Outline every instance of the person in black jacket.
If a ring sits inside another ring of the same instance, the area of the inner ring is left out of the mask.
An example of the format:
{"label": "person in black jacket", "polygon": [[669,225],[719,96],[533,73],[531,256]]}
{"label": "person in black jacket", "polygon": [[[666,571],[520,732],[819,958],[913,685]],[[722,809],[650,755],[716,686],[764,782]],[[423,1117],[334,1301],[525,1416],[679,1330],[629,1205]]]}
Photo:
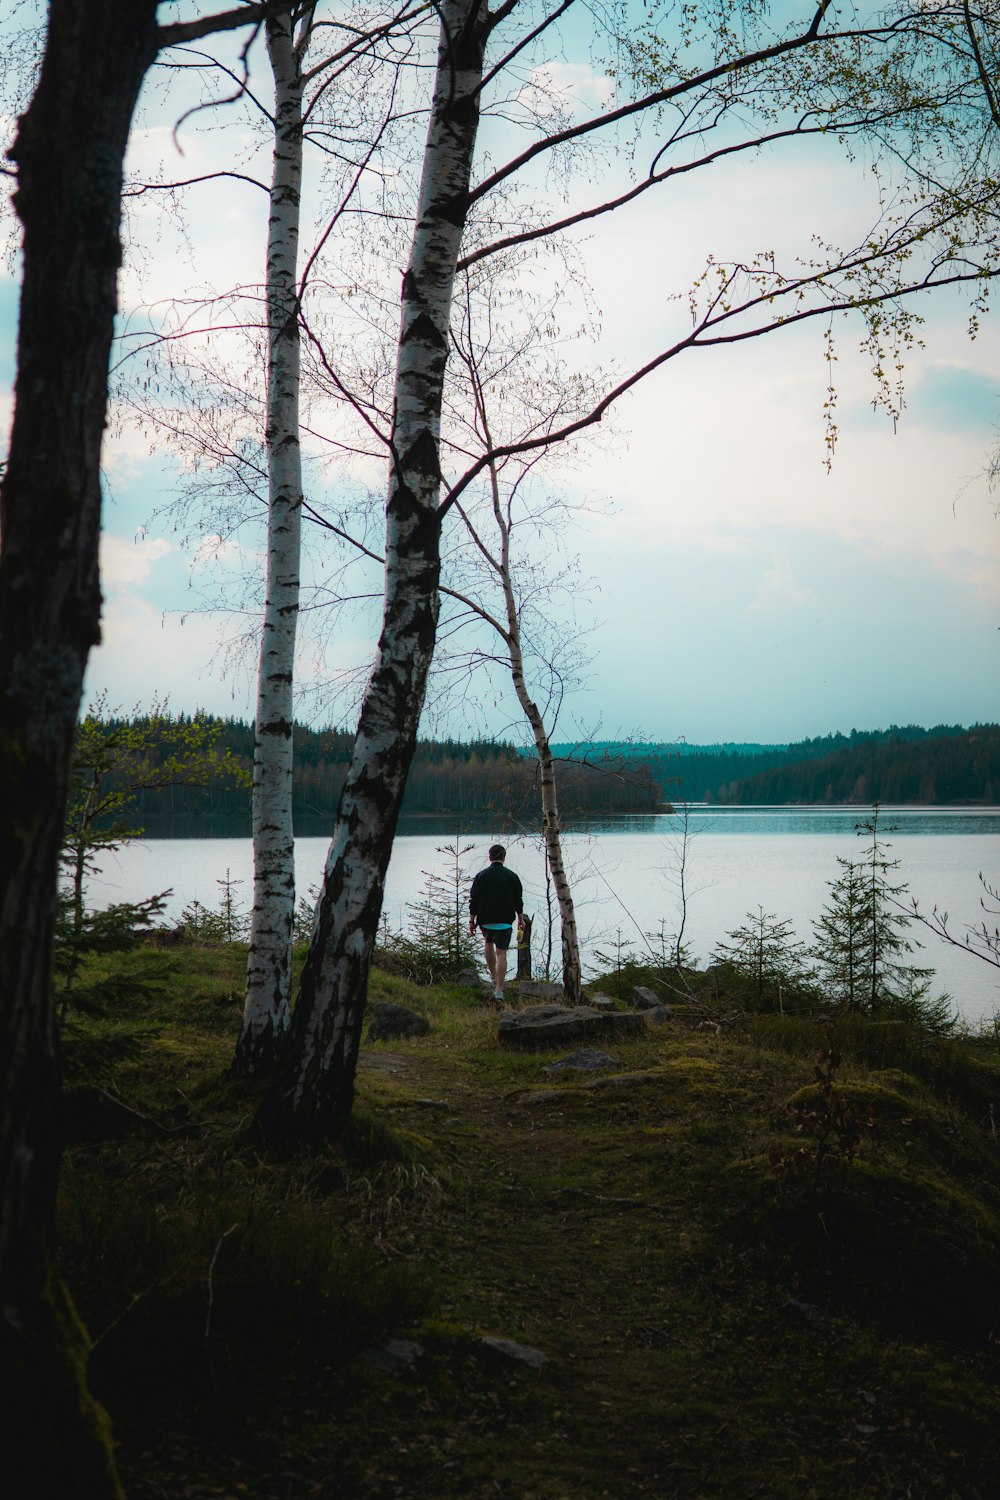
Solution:
{"label": "person in black jacket", "polygon": [[493,987],[493,999],[502,1002],[507,968],[507,954],[516,917],[519,941],[523,930],[523,896],[521,883],[517,875],[505,867],[506,849],[497,843],[489,849],[489,865],[474,877],[470,894],[470,935],[479,927],[483,935],[485,960]]}

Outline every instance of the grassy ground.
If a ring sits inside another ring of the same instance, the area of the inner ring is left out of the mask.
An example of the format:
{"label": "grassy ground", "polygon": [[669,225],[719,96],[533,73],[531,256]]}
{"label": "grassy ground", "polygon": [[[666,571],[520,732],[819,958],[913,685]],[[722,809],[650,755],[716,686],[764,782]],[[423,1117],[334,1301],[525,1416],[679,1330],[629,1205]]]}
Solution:
{"label": "grassy ground", "polygon": [[[356,1117],[341,1141],[279,1161],[245,1143],[255,1088],[225,1075],[237,1030],[243,954],[223,949],[135,954],[135,969],[167,964],[158,993],[72,1031],[61,1230],[66,1276],[95,1341],[91,1381],[112,1413],[129,1500],[193,1497],[506,1497],[510,1500],[596,1500],[600,1497],[831,1497],[993,1497],[1000,1458],[1000,1174],[990,1104],[1000,1113],[1000,1062],[994,1045],[929,1042],[899,1028],[854,1027],[839,1038],[843,1057],[831,1084],[814,1082],[817,1026],[767,1017],[723,1034],[677,1021],[613,1049],[613,1073],[543,1072],[558,1054],[509,1053],[497,1044],[495,1017],[466,992],[374,975],[371,996],[408,1002],[431,1019],[430,1036],[364,1049]],[[546,1357],[531,1364],[483,1338],[503,1338]]]}

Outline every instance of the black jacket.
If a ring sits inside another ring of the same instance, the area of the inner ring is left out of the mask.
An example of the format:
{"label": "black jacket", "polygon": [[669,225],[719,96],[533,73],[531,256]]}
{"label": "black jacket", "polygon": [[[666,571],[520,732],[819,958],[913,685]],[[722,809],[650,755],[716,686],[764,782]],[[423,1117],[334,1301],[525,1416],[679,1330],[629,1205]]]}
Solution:
{"label": "black jacket", "polygon": [[492,863],[477,874],[473,881],[470,894],[470,915],[480,927],[486,924],[513,925],[514,919],[523,912],[523,896],[521,882],[516,874],[497,861]]}

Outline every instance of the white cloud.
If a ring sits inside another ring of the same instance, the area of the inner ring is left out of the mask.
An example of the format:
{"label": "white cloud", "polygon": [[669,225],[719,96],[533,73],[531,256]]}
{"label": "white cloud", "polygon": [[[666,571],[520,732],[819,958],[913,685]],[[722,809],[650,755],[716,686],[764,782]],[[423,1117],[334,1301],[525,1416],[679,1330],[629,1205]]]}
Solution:
{"label": "white cloud", "polygon": [[775,560],[771,568],[763,575],[754,598],[746,608],[745,614],[751,615],[786,609],[788,606],[801,607],[815,597],[812,591],[798,582],[793,574],[789,558],[780,555]]}
{"label": "white cloud", "polygon": [[526,92],[530,92],[532,107],[543,113],[551,112],[560,107],[565,108],[575,105],[596,109],[606,108],[614,96],[614,82],[608,76],[597,72],[592,66],[561,61],[551,61],[531,71]]}
{"label": "white cloud", "polygon": [[101,575],[105,586],[119,593],[130,593],[140,589],[148,581],[157,562],[177,549],[164,539],[147,538],[139,534],[132,541],[106,530],[101,539]]}
{"label": "white cloud", "polygon": [[751,556],[753,549],[750,540],[745,536],[709,532],[699,535],[699,545],[706,551],[733,556]]}
{"label": "white cloud", "polygon": [[252,713],[252,674],[228,671],[224,679],[219,620],[212,615],[192,614],[184,616],[162,613],[133,593],[111,594],[105,609],[103,624],[104,643],[91,654],[85,686],[85,701],[92,701],[100,691],[105,691],[111,704],[125,708],[147,705],[153,697],[168,698],[177,711],[203,707],[220,715]]}
{"label": "white cloud", "polygon": [[190,563],[192,574],[214,570],[222,572],[231,571],[242,577],[248,572],[261,573],[265,567],[266,552],[248,548],[237,536],[225,537],[215,532],[199,539],[194,548]]}

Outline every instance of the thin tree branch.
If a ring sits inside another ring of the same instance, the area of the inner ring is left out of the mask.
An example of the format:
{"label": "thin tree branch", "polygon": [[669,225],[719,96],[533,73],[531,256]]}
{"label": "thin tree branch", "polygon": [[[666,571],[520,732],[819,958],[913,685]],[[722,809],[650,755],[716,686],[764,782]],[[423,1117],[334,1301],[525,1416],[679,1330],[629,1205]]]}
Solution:
{"label": "thin tree branch", "polygon": [[164,25],[157,28],[158,45],[162,49],[195,40],[223,31],[233,30],[252,22],[256,28],[271,15],[277,15],[295,8],[297,0],[259,0],[259,3],[245,5],[233,10],[191,20]]}
{"label": "thin tree branch", "polygon": [[265,193],[269,192],[268,186],[257,179],[241,173],[230,171],[219,171],[188,179],[166,183],[145,183],[137,187],[123,189],[123,198],[138,198],[149,192],[163,192],[181,189],[190,186],[219,179],[227,179],[244,182],[260,189]]}
{"label": "thin tree branch", "polygon": [[[713,318],[704,319],[687,337],[678,341],[634,371],[614,387],[584,416],[546,434],[501,446],[481,456],[449,490],[440,505],[440,515],[444,514],[464,491],[490,463],[498,459],[557,443],[600,422],[607,410],[622,396],[685,349],[741,342],[816,317],[876,306],[938,287],[991,280],[1000,275],[1000,268],[978,268],[933,279],[935,267],[922,280],[881,292],[841,298],[770,320],[753,328],[709,337],[703,336],[707,329],[788,296],[823,283],[834,274],[847,272],[871,261],[872,256],[860,256],[844,265],[816,273],[754,298]],[[914,231],[913,242],[923,237]],[[712,303],[717,306],[721,290]]]}
{"label": "thin tree branch", "polygon": [[1000,128],[1000,111],[995,90],[986,68],[973,20],[968,0],[963,0],[962,8],[967,31],[972,49],[978,75],[988,104],[991,117],[995,126]]}
{"label": "thin tree branch", "polygon": [[[823,0],[808,31],[718,65],[663,89],[653,91],[642,98],[595,116],[538,140],[469,191],[470,202],[475,202],[541,154],[647,111],[663,103],[667,103],[724,78],[730,78],[810,45],[816,40],[829,0]],[[856,29],[826,34],[823,41],[847,41],[892,32],[893,27]]]}

